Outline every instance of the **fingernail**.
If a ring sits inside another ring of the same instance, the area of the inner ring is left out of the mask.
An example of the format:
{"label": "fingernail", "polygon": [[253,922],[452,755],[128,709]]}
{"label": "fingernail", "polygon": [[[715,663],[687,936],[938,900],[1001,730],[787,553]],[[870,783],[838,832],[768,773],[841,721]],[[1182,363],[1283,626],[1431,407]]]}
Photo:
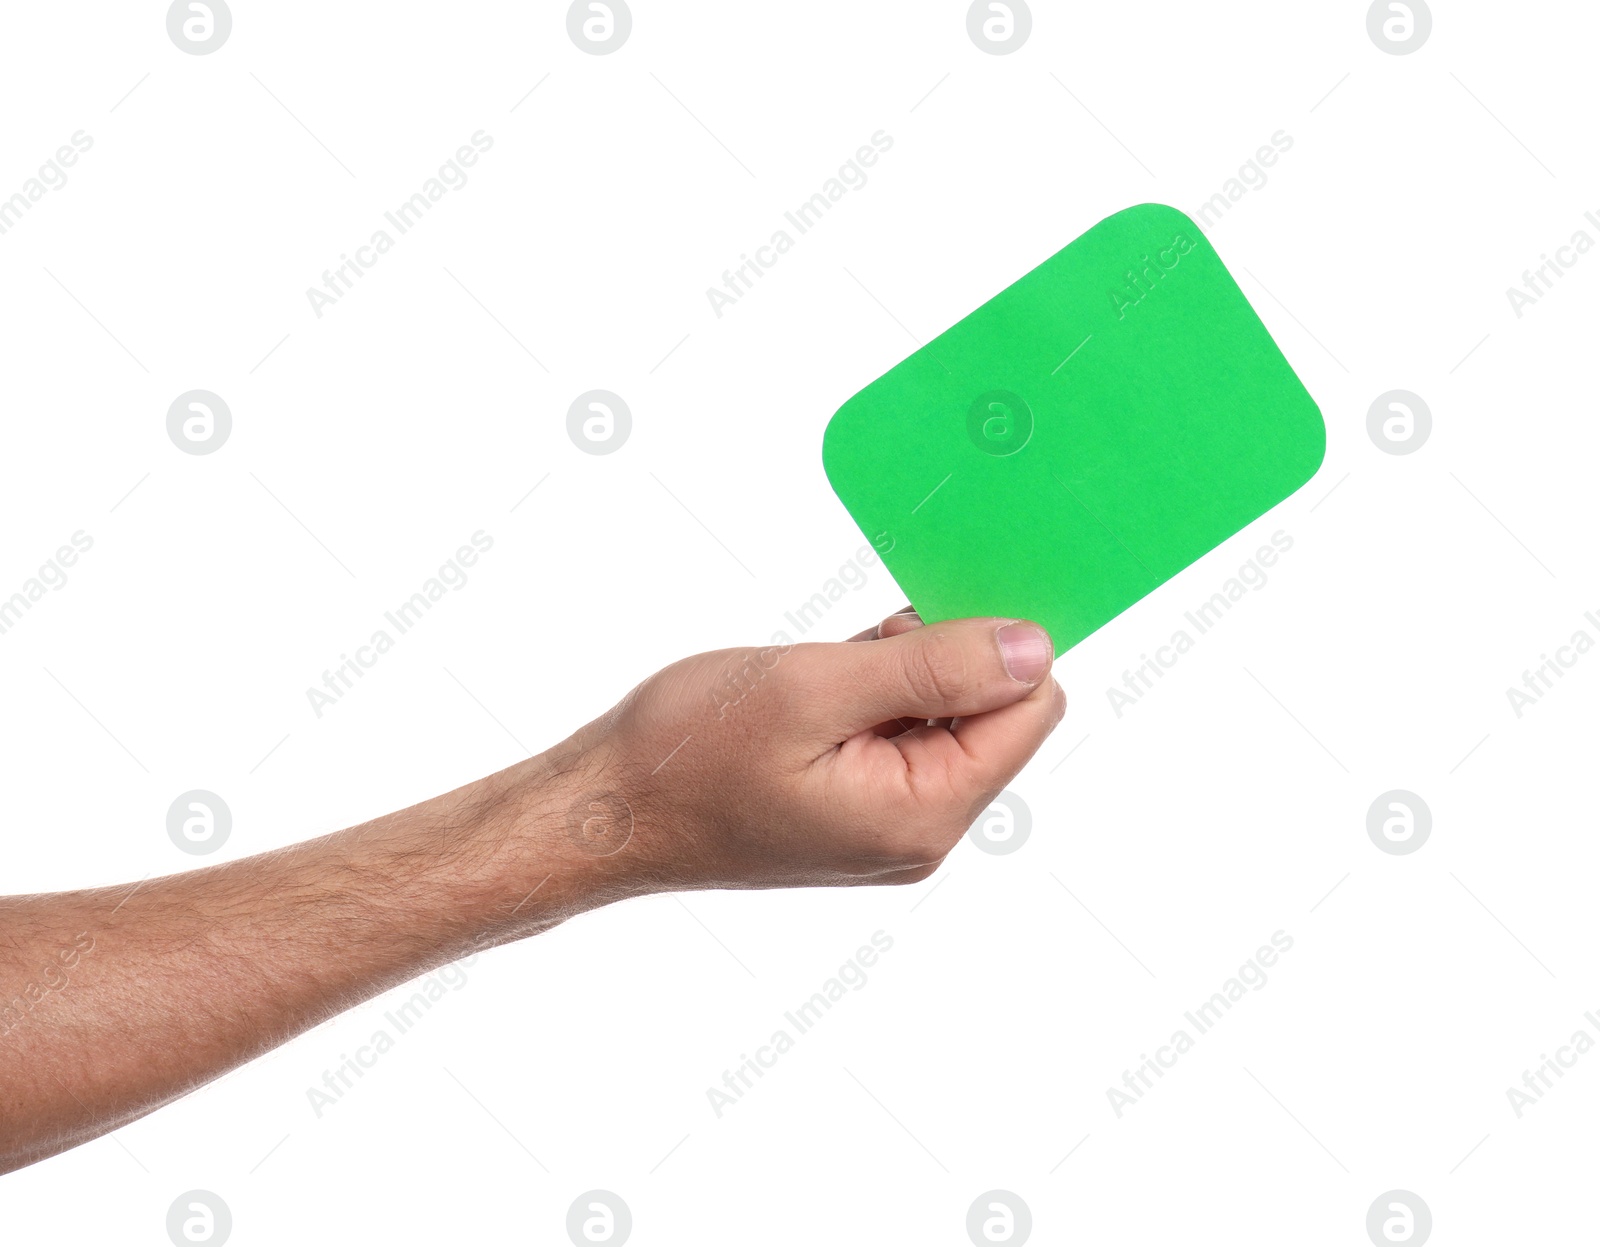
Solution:
{"label": "fingernail", "polygon": [[1052,657],[1052,644],[1050,638],[1041,628],[1029,623],[1016,622],[998,628],[996,635],[1005,669],[1012,678],[1024,684],[1035,685],[1049,668]]}

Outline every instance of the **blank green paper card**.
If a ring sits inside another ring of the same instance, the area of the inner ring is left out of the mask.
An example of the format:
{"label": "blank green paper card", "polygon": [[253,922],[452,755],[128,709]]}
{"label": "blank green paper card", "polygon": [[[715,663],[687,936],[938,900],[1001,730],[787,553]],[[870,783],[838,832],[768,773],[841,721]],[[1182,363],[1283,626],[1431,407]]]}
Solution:
{"label": "blank green paper card", "polygon": [[1059,655],[1305,485],[1322,462],[1326,433],[1319,409],[1206,239],[1184,213],[1149,203],[1110,216],[850,398],[831,419],[824,438],[824,466],[833,488],[925,620],[996,615],[1034,619],[1050,631]]}

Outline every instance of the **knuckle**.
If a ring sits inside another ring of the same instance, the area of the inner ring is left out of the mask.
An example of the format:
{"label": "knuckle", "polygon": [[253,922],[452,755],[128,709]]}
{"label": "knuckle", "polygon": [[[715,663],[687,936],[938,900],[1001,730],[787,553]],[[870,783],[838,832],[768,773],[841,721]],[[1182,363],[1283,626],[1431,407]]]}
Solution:
{"label": "knuckle", "polygon": [[951,636],[933,633],[919,637],[919,643],[909,648],[902,669],[907,690],[917,705],[942,707],[958,705],[968,685],[968,667],[965,652]]}

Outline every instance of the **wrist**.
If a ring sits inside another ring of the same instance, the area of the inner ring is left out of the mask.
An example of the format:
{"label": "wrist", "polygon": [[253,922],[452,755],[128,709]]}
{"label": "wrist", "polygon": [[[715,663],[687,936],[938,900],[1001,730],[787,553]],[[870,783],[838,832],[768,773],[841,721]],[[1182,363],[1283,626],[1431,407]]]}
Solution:
{"label": "wrist", "polygon": [[485,948],[535,935],[587,910],[654,890],[628,850],[634,835],[633,808],[621,791],[607,782],[609,771],[596,750],[570,740],[438,800],[460,800],[463,811],[469,811],[471,847],[463,862],[474,928],[473,947]]}

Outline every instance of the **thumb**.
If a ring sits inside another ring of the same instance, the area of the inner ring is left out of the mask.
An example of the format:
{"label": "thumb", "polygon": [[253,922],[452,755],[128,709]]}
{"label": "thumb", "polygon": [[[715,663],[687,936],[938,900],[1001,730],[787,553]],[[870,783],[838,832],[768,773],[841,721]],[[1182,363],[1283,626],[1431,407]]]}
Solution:
{"label": "thumb", "polygon": [[890,719],[935,719],[971,716],[1008,706],[1029,696],[1049,676],[1053,646],[1047,633],[1035,623],[1001,618],[955,620],[924,626],[883,640],[816,647],[809,656],[827,670],[811,673],[811,678],[837,692],[828,701],[827,733],[841,739]]}

